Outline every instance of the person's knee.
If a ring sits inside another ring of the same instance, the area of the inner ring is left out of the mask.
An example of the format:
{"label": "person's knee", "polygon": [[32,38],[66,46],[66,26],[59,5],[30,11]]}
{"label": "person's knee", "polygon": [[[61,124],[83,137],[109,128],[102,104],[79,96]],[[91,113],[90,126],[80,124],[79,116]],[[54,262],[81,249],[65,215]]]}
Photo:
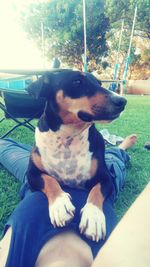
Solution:
{"label": "person's knee", "polygon": [[[46,198],[43,193],[39,192],[35,192],[31,193],[22,200],[18,205],[12,214],[12,215],[8,221],[8,225],[12,223],[17,232],[22,231],[24,232],[24,228],[28,228],[27,229],[29,232],[31,228],[38,231],[38,227],[35,226],[39,225],[40,229],[41,227],[46,228],[50,223],[50,221],[48,211],[48,203]],[[30,226],[30,227],[27,226],[31,225]]]}
{"label": "person's knee", "polygon": [[3,238],[0,242],[0,267],[4,267],[6,263],[9,251],[11,239],[12,233],[12,229],[13,228],[9,227],[5,234]]}
{"label": "person's knee", "polygon": [[71,232],[65,232],[60,234],[59,234],[54,237],[51,239],[44,245],[39,254],[36,262],[35,267],[70,267],[70,266],[75,267],[90,267],[93,261],[92,251],[91,250],[89,246],[78,236],[75,233]]}

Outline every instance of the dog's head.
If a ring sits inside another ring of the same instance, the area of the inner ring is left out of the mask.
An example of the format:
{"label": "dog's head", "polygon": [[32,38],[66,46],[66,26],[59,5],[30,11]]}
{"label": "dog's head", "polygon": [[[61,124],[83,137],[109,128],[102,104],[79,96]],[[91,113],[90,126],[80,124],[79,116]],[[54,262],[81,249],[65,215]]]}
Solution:
{"label": "dog's head", "polygon": [[60,70],[56,71],[45,72],[37,81],[32,83],[28,88],[28,92],[33,95],[37,98],[42,97],[46,98],[47,102],[47,107],[57,114],[61,119],[65,123],[71,123],[79,121],[87,122],[98,121],[111,121],[117,118],[124,109],[126,104],[126,100],[122,97],[106,89],[101,86],[101,82],[96,79],[92,74],[88,73],[84,73],[79,71],[67,70]]}

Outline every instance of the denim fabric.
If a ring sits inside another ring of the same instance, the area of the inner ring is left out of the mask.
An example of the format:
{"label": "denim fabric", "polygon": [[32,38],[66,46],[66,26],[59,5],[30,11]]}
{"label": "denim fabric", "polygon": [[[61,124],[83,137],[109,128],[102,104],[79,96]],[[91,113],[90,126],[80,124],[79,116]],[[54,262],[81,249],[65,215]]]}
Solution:
{"label": "denim fabric", "polygon": [[114,199],[116,198],[120,190],[123,188],[125,180],[126,174],[126,165],[130,158],[126,151],[123,150],[118,148],[119,147],[110,147],[112,148],[107,148],[105,152],[105,159],[107,167],[112,177],[115,188],[115,195]]}
{"label": "denim fabric", "polygon": [[0,139],[0,163],[12,174],[21,182],[23,183],[25,181],[26,177],[25,177],[28,164],[29,160],[30,150],[31,152],[31,146],[18,143],[11,139]]}
{"label": "denim fabric", "polygon": [[[31,192],[26,181],[26,173],[31,147],[26,145],[20,144],[10,139],[0,139],[0,163],[21,182],[23,183],[21,191],[21,195],[23,199],[18,205],[8,220],[4,230],[4,234],[10,225],[13,229],[9,254],[7,261],[6,267],[34,267],[38,255],[40,250],[45,243],[47,241],[54,236],[62,231],[69,230],[75,231],[80,237],[88,243],[91,248],[94,257],[96,256],[99,250],[106,240],[104,241],[94,242],[81,235],[78,228],[80,219],[80,211],[86,201],[88,193],[86,190],[79,190],[67,188],[63,188],[66,192],[70,193],[72,197],[72,201],[76,208],[75,216],[71,223],[67,227],[59,228],[60,227],[54,228],[50,222],[48,212],[48,204],[47,199],[43,193],[39,192]],[[117,148],[111,148],[106,150],[105,156],[106,158],[106,163],[111,174],[115,185],[115,190],[113,193],[114,197],[107,199],[104,203],[104,212],[106,217],[107,239],[117,222],[115,213],[113,207],[113,203],[114,199],[124,184],[125,176],[125,165],[129,158],[126,152]]]}

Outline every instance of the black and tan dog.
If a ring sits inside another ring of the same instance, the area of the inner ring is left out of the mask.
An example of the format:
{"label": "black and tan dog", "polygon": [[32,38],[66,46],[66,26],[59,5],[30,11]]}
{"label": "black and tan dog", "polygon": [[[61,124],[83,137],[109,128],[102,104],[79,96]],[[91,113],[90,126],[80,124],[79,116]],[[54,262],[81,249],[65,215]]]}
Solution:
{"label": "black and tan dog", "polygon": [[112,187],[112,182],[104,161],[104,142],[102,137],[95,127],[94,122],[110,122],[118,117],[123,110],[127,101],[123,98],[103,88],[100,83],[92,74],[69,70],[59,70],[57,71],[47,72],[38,80],[30,85],[28,92],[38,98],[43,96],[46,100],[46,104],[44,112],[39,121],[35,133],[35,146],[31,154],[28,172],[28,180],[30,185],[33,190],[39,190],[45,193],[48,199],[49,205],[49,214],[51,222],[54,226],[62,227],[74,217],[75,208],[71,202],[71,196],[62,190],[61,183],[76,188],[84,188],[89,189],[89,193],[87,201],[81,212],[80,232],[95,241],[99,241],[100,239],[105,237],[106,232],[105,219],[103,212],[103,200],[110,194]]}

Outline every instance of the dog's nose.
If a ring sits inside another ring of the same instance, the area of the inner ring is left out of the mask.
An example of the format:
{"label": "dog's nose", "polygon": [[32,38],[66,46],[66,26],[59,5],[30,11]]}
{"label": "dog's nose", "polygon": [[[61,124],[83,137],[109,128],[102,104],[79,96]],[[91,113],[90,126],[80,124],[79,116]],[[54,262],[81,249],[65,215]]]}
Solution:
{"label": "dog's nose", "polygon": [[111,99],[114,104],[119,107],[124,107],[126,105],[127,101],[124,97],[114,95],[110,97],[112,98]]}

